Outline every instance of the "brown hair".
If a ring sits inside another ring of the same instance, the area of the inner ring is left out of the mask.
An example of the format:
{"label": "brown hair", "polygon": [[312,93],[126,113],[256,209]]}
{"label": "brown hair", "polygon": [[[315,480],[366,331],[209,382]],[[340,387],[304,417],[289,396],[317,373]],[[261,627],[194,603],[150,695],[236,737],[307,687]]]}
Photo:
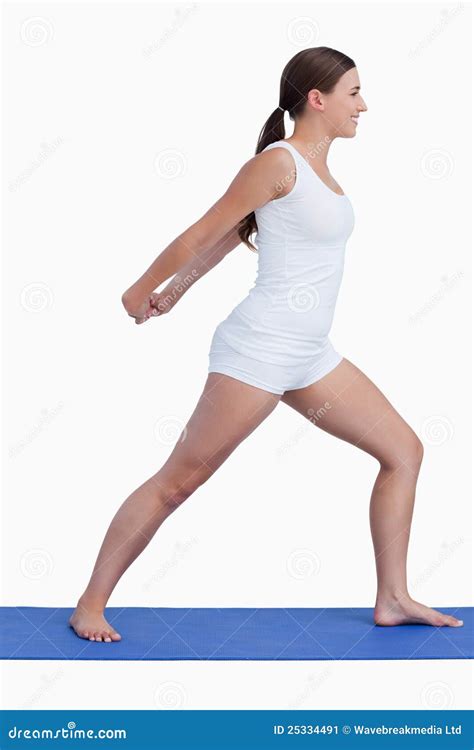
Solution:
{"label": "brown hair", "polygon": [[[343,53],[328,47],[315,47],[302,50],[292,57],[286,65],[281,75],[279,104],[266,121],[259,135],[255,155],[259,153],[271,143],[285,138],[284,116],[284,110],[288,110],[290,119],[294,120],[305,108],[308,92],[312,89],[316,88],[323,92],[328,94],[332,92],[341,76],[348,70],[355,67],[355,62]],[[252,234],[257,231],[257,226],[254,211],[242,219],[238,225],[238,233],[242,242],[252,250],[258,250],[249,239]]]}

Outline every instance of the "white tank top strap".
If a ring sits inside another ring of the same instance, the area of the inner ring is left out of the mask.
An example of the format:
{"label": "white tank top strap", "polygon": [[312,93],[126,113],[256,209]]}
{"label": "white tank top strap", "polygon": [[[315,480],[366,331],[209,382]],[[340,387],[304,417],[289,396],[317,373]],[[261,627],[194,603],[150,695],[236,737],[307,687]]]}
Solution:
{"label": "white tank top strap", "polygon": [[273,142],[265,147],[263,150],[264,151],[277,147],[282,147],[286,149],[293,157],[296,164],[297,162],[303,158],[299,152],[290,144],[283,140]]}
{"label": "white tank top strap", "polygon": [[282,147],[289,151],[293,155],[295,162],[301,161],[305,161],[303,157],[295,147],[291,144],[283,140],[279,140],[271,143],[262,150],[264,151],[276,147]]}
{"label": "white tank top strap", "polygon": [[335,191],[326,184],[313,169],[306,159],[302,155],[293,145],[282,140],[270,144],[265,148],[270,148],[276,146],[282,146],[292,153],[296,165],[303,165],[303,169],[296,170],[297,180],[300,184],[305,181],[310,187],[310,189],[316,185],[323,200],[328,194],[332,194],[337,199],[342,199],[349,202],[349,199],[346,193],[340,193]]}
{"label": "white tank top strap", "polygon": [[270,144],[263,149],[262,152],[278,147],[283,147],[292,155],[294,164],[294,173],[295,179],[291,191],[281,198],[277,199],[279,202],[291,197],[293,201],[304,187],[305,180],[307,177],[305,169],[301,167],[301,161],[304,160],[300,153],[290,144],[283,140],[279,140]]}

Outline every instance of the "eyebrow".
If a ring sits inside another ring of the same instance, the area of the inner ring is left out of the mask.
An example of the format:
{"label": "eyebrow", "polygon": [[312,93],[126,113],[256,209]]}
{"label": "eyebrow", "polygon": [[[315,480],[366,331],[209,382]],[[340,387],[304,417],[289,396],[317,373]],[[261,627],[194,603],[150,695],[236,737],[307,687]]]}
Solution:
{"label": "eyebrow", "polygon": [[351,90],[355,89],[359,89],[359,91],[361,87],[359,86],[361,85],[358,85],[353,87],[352,86]]}

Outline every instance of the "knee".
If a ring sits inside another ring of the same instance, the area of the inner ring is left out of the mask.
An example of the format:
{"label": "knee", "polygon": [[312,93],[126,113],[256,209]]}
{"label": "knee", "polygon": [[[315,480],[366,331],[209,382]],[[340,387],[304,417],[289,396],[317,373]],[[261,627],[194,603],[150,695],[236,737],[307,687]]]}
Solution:
{"label": "knee", "polygon": [[418,471],[421,465],[424,454],[424,447],[422,442],[415,432],[410,430],[397,443],[387,456],[379,458],[380,463],[383,468],[402,470],[405,466],[409,471]]}
{"label": "knee", "polygon": [[424,447],[422,442],[418,436],[414,433],[414,444],[412,448],[414,461],[420,465],[421,465],[423,459],[424,453]]}
{"label": "knee", "polygon": [[159,472],[156,476],[158,483],[159,481],[161,499],[163,503],[171,508],[181,504],[187,499],[211,476],[212,472],[210,468],[205,464],[198,464],[190,463],[180,467],[179,470],[169,474]]}

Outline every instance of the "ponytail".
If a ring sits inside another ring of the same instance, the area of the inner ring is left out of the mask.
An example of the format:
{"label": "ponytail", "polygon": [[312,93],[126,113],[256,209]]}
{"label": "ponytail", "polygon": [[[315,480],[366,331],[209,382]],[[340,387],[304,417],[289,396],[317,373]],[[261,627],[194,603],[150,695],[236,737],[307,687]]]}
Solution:
{"label": "ponytail", "polygon": [[[271,143],[284,139],[285,134],[284,119],[284,109],[279,105],[266,121],[260,133],[255,153],[256,155],[265,149]],[[257,225],[254,211],[242,219],[238,226],[238,234],[242,242],[253,251],[257,251],[257,249],[250,240],[250,236],[257,231]]]}
{"label": "ponytail", "polygon": [[[284,118],[285,109],[289,112],[290,119],[294,121],[297,116],[303,113],[306,105],[308,92],[315,88],[326,94],[331,93],[341,77],[346,71],[355,67],[355,62],[349,57],[340,51],[326,47],[315,47],[302,50],[291,58],[283,70],[280,82],[280,95],[279,99],[283,104],[278,106],[266,121],[259,135],[255,155],[259,153],[272,143],[284,139],[285,135]],[[240,221],[237,228],[238,234],[242,242],[253,251],[258,250],[250,241],[250,236],[258,230],[254,211]]]}

